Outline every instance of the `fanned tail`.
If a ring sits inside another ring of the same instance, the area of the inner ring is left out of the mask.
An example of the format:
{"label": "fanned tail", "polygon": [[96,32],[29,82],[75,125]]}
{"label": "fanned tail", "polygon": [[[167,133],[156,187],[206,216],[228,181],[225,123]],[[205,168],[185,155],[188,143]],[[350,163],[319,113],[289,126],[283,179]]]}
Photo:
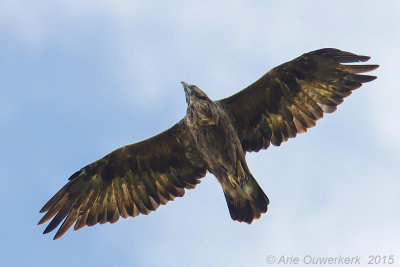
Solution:
{"label": "fanned tail", "polygon": [[267,212],[269,201],[268,197],[266,195],[258,184],[254,177],[250,176],[246,184],[242,187],[223,186],[224,192],[229,210],[232,219],[241,222],[245,222],[251,224],[254,219],[259,219],[261,216],[261,214]]}

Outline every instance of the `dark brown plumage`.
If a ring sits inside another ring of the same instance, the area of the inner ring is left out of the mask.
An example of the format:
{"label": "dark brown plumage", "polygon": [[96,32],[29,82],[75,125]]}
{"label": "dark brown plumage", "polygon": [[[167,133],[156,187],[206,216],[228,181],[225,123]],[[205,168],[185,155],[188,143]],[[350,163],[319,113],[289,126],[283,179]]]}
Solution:
{"label": "dark brown plumage", "polygon": [[148,214],[175,197],[184,195],[185,189],[194,188],[207,171],[213,173],[222,186],[232,219],[249,223],[258,218],[267,211],[269,200],[248,169],[245,157],[246,152],[257,151],[267,148],[271,143],[278,146],[282,143],[314,126],[324,113],[332,113],[346,96],[366,82],[374,80],[375,76],[357,74],[375,70],[379,65],[350,65],[341,63],[363,62],[370,59],[366,56],[361,56],[331,48],[308,53],[273,69],[247,88],[232,96],[218,101],[213,101],[196,86],[183,83],[188,107],[186,117],[163,133],[141,142],[120,148],[82,169],[71,176],[68,183],[46,203],[40,212],[46,212],[39,224],[52,220],[43,233],[48,233],[62,223],[54,239],[58,239],[75,223],[74,230],[100,223],[115,223],[121,217],[134,217],[140,214]]}

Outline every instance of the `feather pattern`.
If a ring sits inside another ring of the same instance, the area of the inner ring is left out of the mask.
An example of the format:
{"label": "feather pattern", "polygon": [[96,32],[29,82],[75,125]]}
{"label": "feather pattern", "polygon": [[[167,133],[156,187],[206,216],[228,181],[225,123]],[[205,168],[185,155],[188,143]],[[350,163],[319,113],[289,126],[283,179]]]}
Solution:
{"label": "feather pattern", "polygon": [[114,223],[120,218],[134,217],[140,214],[148,214],[158,208],[160,204],[164,205],[169,201],[185,194],[185,188],[193,188],[200,182],[199,178],[204,177],[206,173],[206,167],[201,155],[192,146],[193,142],[187,132],[185,124],[181,121],[170,129],[150,139],[118,149],[99,160],[83,168],[69,178],[69,182],[44,205],[40,212],[47,212],[37,224],[42,224],[53,218],[43,233],[52,232],[58,225],[62,223],[54,238],[55,240],[61,237],[75,223],[74,230],[78,230],[86,225],[91,226],[98,223],[102,224],[107,222]]}

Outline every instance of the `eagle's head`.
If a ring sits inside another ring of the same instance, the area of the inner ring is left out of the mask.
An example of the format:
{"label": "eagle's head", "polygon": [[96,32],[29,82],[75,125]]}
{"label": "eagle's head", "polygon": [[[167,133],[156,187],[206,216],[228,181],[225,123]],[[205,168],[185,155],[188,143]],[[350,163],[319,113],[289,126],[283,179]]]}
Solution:
{"label": "eagle's head", "polygon": [[188,84],[184,82],[181,82],[184,88],[186,99],[187,104],[189,105],[194,102],[199,101],[211,101],[207,95],[200,89],[195,85]]}

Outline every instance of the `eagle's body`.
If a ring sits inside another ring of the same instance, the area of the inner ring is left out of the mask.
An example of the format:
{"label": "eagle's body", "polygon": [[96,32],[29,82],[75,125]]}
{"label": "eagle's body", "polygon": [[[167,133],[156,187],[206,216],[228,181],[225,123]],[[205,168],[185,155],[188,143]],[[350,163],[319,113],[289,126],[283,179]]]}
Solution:
{"label": "eagle's body", "polygon": [[[229,175],[236,175],[236,170],[235,166],[237,161],[245,161],[244,153],[237,133],[228,117],[226,113],[219,105],[208,98],[204,99],[199,99],[193,95],[187,109],[187,113],[184,120],[194,140],[196,147],[202,155],[204,160],[208,167],[208,170],[215,175],[222,185],[225,178]],[[195,89],[188,89],[199,91],[198,87],[192,87]]]}
{"label": "eagle's body", "polygon": [[86,226],[109,222],[114,223],[120,218],[134,217],[140,214],[148,214],[176,197],[184,195],[186,189],[194,188],[207,171],[215,175],[223,189],[231,216],[233,220],[250,223],[267,211],[269,200],[250,172],[245,159],[246,152],[257,151],[268,148],[271,143],[277,146],[314,126],[324,113],[332,113],[343,100],[364,83],[373,80],[377,77],[358,74],[376,69],[379,65],[350,65],[341,63],[363,62],[370,59],[366,56],[362,56],[330,48],[326,48],[307,53],[293,60],[274,68],[248,87],[234,95],[218,101],[213,101],[196,86],[183,83],[188,106],[186,116],[171,128],[149,139],[120,148],[79,170],[69,178],[69,182],[54,195],[43,207],[40,212],[46,212],[39,224],[52,220],[43,233],[48,233],[62,223],[54,239],[59,239],[75,222],[74,231]]}
{"label": "eagle's body", "polygon": [[256,218],[260,217],[262,212],[266,212],[269,201],[267,197],[251,174],[246,163],[245,155],[237,132],[228,115],[218,102],[213,101],[203,92],[196,86],[183,83],[187,97],[188,105],[187,113],[184,120],[187,126],[197,148],[208,167],[209,172],[215,175],[222,187],[224,191],[230,213],[233,219],[250,223]]}

